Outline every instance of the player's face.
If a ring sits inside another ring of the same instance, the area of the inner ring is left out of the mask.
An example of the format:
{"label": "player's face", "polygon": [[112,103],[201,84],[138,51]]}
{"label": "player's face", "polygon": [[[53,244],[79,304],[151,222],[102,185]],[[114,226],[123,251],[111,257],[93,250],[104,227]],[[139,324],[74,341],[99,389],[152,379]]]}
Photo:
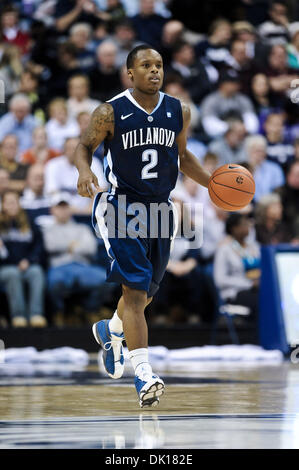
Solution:
{"label": "player's face", "polygon": [[145,93],[149,94],[153,94],[157,93],[162,86],[163,82],[164,73],[163,68],[163,63],[161,55],[157,51],[150,49],[139,51],[135,59],[133,68],[128,70],[128,74],[131,78],[133,82],[134,87]]}

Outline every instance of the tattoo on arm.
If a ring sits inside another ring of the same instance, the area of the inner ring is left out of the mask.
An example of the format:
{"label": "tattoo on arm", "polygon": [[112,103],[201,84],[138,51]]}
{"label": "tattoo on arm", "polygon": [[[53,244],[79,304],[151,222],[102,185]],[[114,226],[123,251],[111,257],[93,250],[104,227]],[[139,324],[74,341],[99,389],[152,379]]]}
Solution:
{"label": "tattoo on arm", "polygon": [[81,139],[81,144],[86,147],[91,154],[104,139],[113,135],[114,127],[114,113],[113,109],[111,105],[107,103],[104,103],[96,108],[91,117],[91,121],[87,129]]}

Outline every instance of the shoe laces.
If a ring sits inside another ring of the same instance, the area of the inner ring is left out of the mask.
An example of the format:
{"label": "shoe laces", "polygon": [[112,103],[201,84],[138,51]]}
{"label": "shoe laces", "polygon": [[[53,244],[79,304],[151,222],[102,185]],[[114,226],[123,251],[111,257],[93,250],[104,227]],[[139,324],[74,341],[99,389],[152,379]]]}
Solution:
{"label": "shoe laces", "polygon": [[104,344],[104,350],[107,351],[112,350],[110,349],[114,347],[118,348],[116,352],[123,356],[123,353],[120,353],[120,352],[122,345],[123,338],[118,338],[120,339],[112,339]]}

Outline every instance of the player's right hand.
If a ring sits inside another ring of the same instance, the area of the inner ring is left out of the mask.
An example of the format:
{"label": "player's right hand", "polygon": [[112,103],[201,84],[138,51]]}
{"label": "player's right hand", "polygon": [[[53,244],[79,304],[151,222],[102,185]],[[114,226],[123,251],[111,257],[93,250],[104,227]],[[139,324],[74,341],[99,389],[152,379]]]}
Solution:
{"label": "player's right hand", "polygon": [[77,185],[78,193],[78,194],[84,197],[88,197],[93,198],[94,194],[101,191],[101,189],[99,186],[98,180],[95,174],[90,170],[85,170],[81,172],[80,171]]}

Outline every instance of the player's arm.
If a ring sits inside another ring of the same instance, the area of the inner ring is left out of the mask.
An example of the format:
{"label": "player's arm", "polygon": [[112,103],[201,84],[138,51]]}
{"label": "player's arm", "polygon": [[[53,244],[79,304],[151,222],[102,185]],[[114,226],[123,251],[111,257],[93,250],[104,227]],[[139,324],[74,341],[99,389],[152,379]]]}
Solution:
{"label": "player's arm", "polygon": [[201,185],[207,187],[209,179],[211,175],[205,170],[199,162],[197,158],[186,148],[187,142],[187,130],[190,123],[191,114],[189,106],[182,102],[181,101],[182,106],[183,120],[183,128],[176,140],[178,147],[180,163],[180,171]]}
{"label": "player's arm", "polygon": [[98,191],[101,191],[96,175],[92,172],[90,168],[92,161],[92,155],[95,150],[107,137],[109,138],[113,136],[114,128],[114,112],[112,106],[107,103],[103,103],[95,109],[91,117],[90,124],[81,138],[75,152],[75,164],[79,172],[79,176],[77,186],[79,195],[89,197],[93,197],[94,191],[93,184]]}

